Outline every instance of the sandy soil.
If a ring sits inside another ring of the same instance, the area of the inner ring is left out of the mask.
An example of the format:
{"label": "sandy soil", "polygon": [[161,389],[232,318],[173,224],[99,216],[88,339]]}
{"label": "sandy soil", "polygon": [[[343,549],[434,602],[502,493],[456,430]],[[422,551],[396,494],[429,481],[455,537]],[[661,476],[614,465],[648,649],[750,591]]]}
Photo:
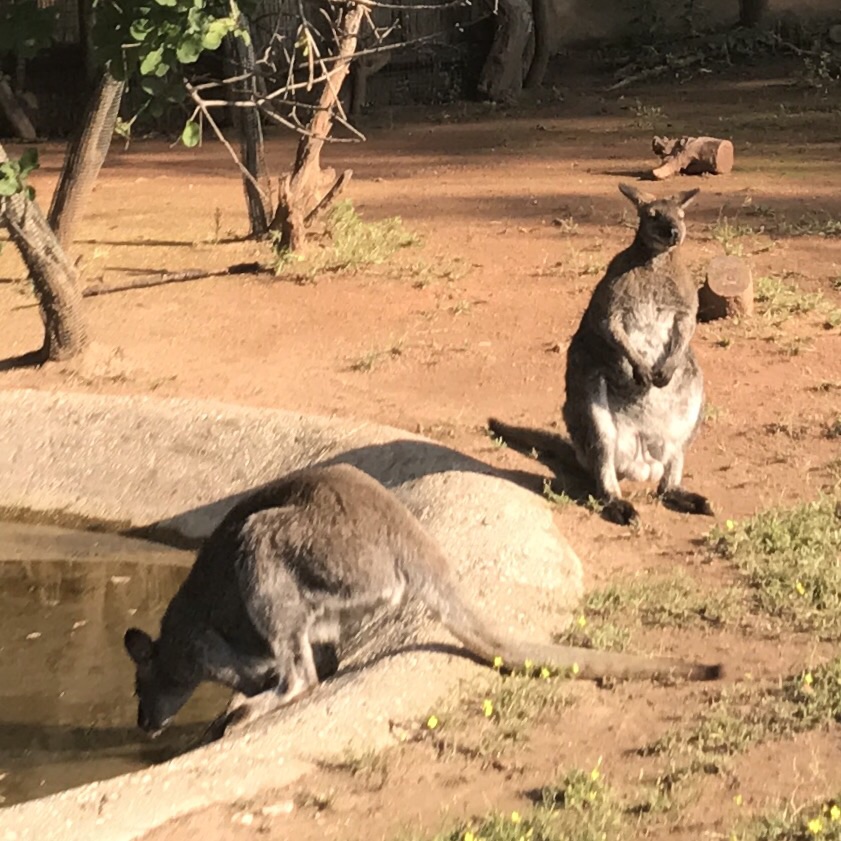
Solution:
{"label": "sandy soil", "polygon": [[[693,179],[703,190],[690,213],[686,259],[699,268],[726,246],[747,256],[757,278],[773,274],[824,299],[820,308],[782,320],[700,325],[694,343],[708,382],[708,419],[687,460],[686,485],[712,499],[719,521],[814,495],[837,477],[838,442],[822,434],[841,408],[841,331],[825,322],[841,305],[841,245],[836,237],[745,233],[782,216],[793,223],[814,213],[841,219],[841,113],[834,102],[775,78],[776,68],[756,68],[721,78],[704,77],[678,89],[666,84],[619,94],[603,94],[605,78],[571,75],[538,100],[509,110],[458,104],[425,112],[383,111],[367,120],[368,144],[331,148],[330,162],[355,169],[348,196],[367,220],[396,215],[422,240],[377,268],[320,275],[305,285],[266,275],[225,277],[90,298],[86,306],[92,335],[100,347],[96,369],[74,372],[58,367],[0,372],[0,386],[203,397],[375,420],[428,435],[491,462],[550,475],[546,468],[512,449],[495,447],[484,430],[487,416],[547,428],[558,427],[567,341],[604,266],[630,239],[631,209],[616,187],[653,164],[649,149],[652,133],[707,133],[734,138],[737,167],[730,177]],[[252,837],[256,826],[275,838],[393,838],[408,825],[432,833],[461,816],[493,808],[528,809],[527,791],[544,784],[556,770],[602,760],[605,773],[630,785],[640,774],[642,759],[627,753],[662,732],[676,715],[691,717],[704,705],[705,689],[634,686],[605,691],[578,686],[581,701],[556,720],[537,721],[521,754],[497,768],[484,769],[464,757],[439,757],[426,743],[394,749],[383,784],[375,789],[342,770],[328,770],[302,787],[309,792],[335,789],[328,809],[299,804],[285,814],[290,792],[269,794],[265,803],[232,805],[188,818],[153,835],[157,839]],[[87,283],[114,283],[151,271],[212,267],[268,257],[267,249],[236,239],[245,229],[241,186],[222,149],[212,144],[192,152],[142,140],[110,156],[76,247]],[[728,571],[699,546],[712,521],[666,512],[635,488],[645,527],[637,534],[607,524],[581,505],[559,507],[556,521],[583,559],[589,587],[635,571],[682,569],[708,582],[725,581]],[[743,792],[746,808],[759,808],[779,797],[828,795],[841,772],[836,736],[759,747],[737,763],[736,779],[711,777],[699,798],[650,831],[657,837],[697,839],[705,832],[726,832],[736,815],[731,792]],[[653,649],[665,639],[685,653],[723,658],[736,674],[781,674],[821,650],[801,638],[764,640],[729,632],[666,632],[640,637]],[[0,257],[0,360],[39,345],[41,322],[10,247]],[[61,147],[47,145],[34,183],[45,203],[61,163]],[[284,139],[270,140],[269,163],[279,173],[291,158],[292,145]],[[258,812],[265,804],[279,806],[269,818]],[[242,811],[257,817],[243,826]]]}

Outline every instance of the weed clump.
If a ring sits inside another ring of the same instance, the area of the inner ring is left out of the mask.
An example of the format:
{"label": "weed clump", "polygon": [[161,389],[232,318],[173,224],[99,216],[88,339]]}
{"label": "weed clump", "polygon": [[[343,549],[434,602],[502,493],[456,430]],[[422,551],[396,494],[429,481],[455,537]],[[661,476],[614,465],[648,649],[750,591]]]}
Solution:
{"label": "weed clump", "polygon": [[507,814],[495,813],[476,819],[437,836],[433,841],[612,841],[623,837],[621,821],[624,809],[605,782],[598,765],[590,771],[574,769],[564,774],[556,784],[543,788],[538,794],[536,807],[529,815],[515,811]]}
{"label": "weed clump", "polygon": [[316,275],[329,272],[354,271],[365,267],[384,263],[398,251],[418,243],[418,237],[406,229],[400,217],[391,217],[375,222],[366,222],[360,217],[350,201],[346,200],[336,204],[327,215],[323,235],[310,254],[305,255],[279,250],[279,240],[275,241],[276,262],[275,267],[276,274],[289,275],[300,282],[312,281]]}

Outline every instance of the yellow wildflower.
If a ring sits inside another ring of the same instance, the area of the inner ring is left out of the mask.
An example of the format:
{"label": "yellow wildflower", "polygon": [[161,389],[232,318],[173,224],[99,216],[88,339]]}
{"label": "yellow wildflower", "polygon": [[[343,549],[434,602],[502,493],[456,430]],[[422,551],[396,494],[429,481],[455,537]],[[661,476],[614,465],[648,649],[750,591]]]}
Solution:
{"label": "yellow wildflower", "polygon": [[834,822],[841,820],[841,808],[836,804],[831,805],[830,812],[829,812],[831,820]]}
{"label": "yellow wildflower", "polygon": [[584,628],[586,626],[587,622],[587,621],[584,615],[582,615],[578,617],[577,623],[580,628]]}
{"label": "yellow wildflower", "polygon": [[571,669],[573,675],[578,675],[580,671],[580,667],[577,663],[573,663]]}
{"label": "yellow wildflower", "polygon": [[493,702],[489,699],[485,699],[482,704],[482,709],[485,717],[489,718],[493,715],[494,709]]}
{"label": "yellow wildflower", "polygon": [[529,659],[526,659],[524,665],[525,671],[531,673],[534,669],[535,665],[533,661]]}
{"label": "yellow wildflower", "polygon": [[823,821],[819,816],[807,822],[807,827],[810,833],[814,835],[820,835],[823,831]]}
{"label": "yellow wildflower", "polygon": [[795,588],[798,594],[801,596],[805,595],[805,587],[801,581],[797,580],[795,584]]}
{"label": "yellow wildflower", "polygon": [[427,724],[428,729],[432,730],[436,729],[439,723],[438,717],[432,714],[428,719],[426,724]]}
{"label": "yellow wildflower", "polygon": [[807,672],[803,677],[803,683],[810,687],[813,683],[813,677],[811,673]]}
{"label": "yellow wildflower", "polygon": [[599,768],[595,768],[591,771],[590,776],[590,778],[593,782],[597,781],[600,777],[600,773],[598,769]]}
{"label": "yellow wildflower", "polygon": [[473,832],[469,830],[465,832],[463,837],[463,841],[475,841],[475,836]]}
{"label": "yellow wildflower", "polygon": [[515,824],[521,823],[522,818],[518,811],[512,811],[511,816],[511,822]]}
{"label": "yellow wildflower", "polygon": [[494,669],[501,669],[503,665],[503,660],[501,656],[496,656],[493,661],[493,665]]}
{"label": "yellow wildflower", "polygon": [[551,675],[551,674],[550,670],[546,667],[545,666],[541,668],[540,673],[540,677],[544,679],[549,679]]}
{"label": "yellow wildflower", "polygon": [[734,802],[736,806],[741,806],[743,803],[743,798],[741,794],[738,794],[733,797],[733,802]]}
{"label": "yellow wildflower", "polygon": [[732,531],[735,527],[735,523],[736,522],[731,519],[727,519],[729,520],[726,520],[725,525],[728,531]]}

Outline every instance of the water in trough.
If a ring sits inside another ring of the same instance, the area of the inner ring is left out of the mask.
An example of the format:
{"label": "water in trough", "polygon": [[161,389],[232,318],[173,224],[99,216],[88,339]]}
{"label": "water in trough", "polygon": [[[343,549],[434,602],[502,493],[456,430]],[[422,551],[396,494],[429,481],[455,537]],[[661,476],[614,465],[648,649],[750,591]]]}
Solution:
{"label": "water in trough", "polygon": [[81,784],[131,771],[169,758],[194,744],[205,726],[224,705],[226,693],[218,687],[203,686],[178,717],[177,724],[154,742],[136,728],[136,702],[133,696],[133,667],[122,646],[122,634],[131,624],[155,633],[164,609],[185,574],[193,555],[150,542],[111,535],[0,521],[0,808]]}

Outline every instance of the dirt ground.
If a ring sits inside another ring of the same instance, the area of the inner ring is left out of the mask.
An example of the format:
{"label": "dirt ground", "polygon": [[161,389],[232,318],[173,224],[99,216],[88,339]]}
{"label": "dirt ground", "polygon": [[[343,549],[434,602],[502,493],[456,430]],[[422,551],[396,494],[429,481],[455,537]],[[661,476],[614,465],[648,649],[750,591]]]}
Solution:
{"label": "dirt ground", "polygon": [[[616,188],[651,166],[651,134],[710,134],[734,138],[737,169],[728,177],[678,180],[651,188],[658,193],[700,185],[702,192],[688,214],[687,260],[697,268],[726,249],[746,256],[757,279],[772,275],[823,299],[818,308],[779,319],[700,325],[693,343],[706,376],[709,406],[704,427],[687,458],[686,486],[711,498],[719,524],[775,505],[808,499],[838,479],[839,440],[823,433],[841,409],[841,332],[833,314],[841,308],[841,245],[836,228],[798,237],[776,221],[841,220],[841,110],[836,99],[791,85],[777,66],[605,94],[607,77],[571,72],[538,99],[511,109],[459,104],[423,111],[384,110],[366,120],[367,144],[331,147],[329,162],[355,170],[347,196],[366,220],[398,215],[421,240],[382,265],[356,272],[324,273],[305,285],[267,275],[225,277],[93,297],[85,304],[99,360],[89,372],[53,367],[0,372],[0,386],[200,397],[366,419],[417,431],[498,465],[551,475],[539,462],[489,441],[484,423],[490,414],[516,424],[558,428],[567,342],[605,265],[631,238],[631,208]],[[678,720],[691,721],[708,703],[710,688],[625,685],[608,690],[581,685],[571,690],[578,701],[558,715],[536,717],[521,748],[490,765],[448,751],[441,755],[426,741],[393,748],[377,781],[344,768],[324,769],[293,792],[273,792],[258,803],[233,804],[188,817],[153,834],[154,839],[268,837],[350,841],[439,832],[465,817],[495,809],[529,811],[529,794],[568,768],[595,766],[622,791],[656,772],[656,761],[633,753]],[[222,148],[212,143],[192,152],[157,141],[135,141],[127,151],[116,146],[102,174],[77,247],[86,283],[118,283],[142,272],[212,267],[268,257],[268,250],[237,239],[245,230],[241,185]],[[705,776],[684,800],[659,818],[628,825],[627,837],[675,838],[726,837],[740,816],[789,800],[795,805],[834,794],[841,772],[838,733],[759,745],[737,759],[730,774]],[[637,533],[608,524],[583,505],[558,506],[556,523],[582,557],[589,589],[635,572],[683,570],[709,587],[724,586],[731,574],[724,562],[710,558],[700,542],[714,522],[667,512],[635,487],[644,527]],[[805,637],[756,635],[713,628],[698,630],[649,629],[634,638],[641,648],[724,660],[732,679],[781,676],[830,652]],[[42,340],[39,317],[16,257],[8,245],[0,256],[0,360],[34,349]],[[45,204],[61,163],[61,147],[46,144],[34,183]],[[271,138],[268,162],[279,173],[293,156],[290,141]]]}

